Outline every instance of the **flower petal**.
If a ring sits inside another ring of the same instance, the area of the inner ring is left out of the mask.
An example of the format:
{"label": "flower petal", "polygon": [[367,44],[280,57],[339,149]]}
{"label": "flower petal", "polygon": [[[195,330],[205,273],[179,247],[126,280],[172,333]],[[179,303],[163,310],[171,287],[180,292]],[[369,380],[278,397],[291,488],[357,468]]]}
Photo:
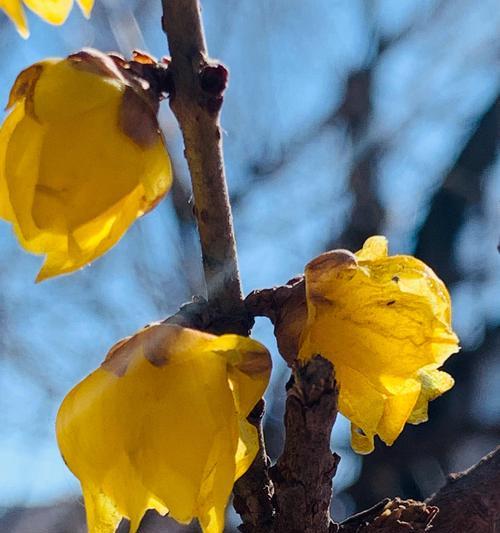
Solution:
{"label": "flower petal", "polygon": [[340,385],[339,407],[357,429],[353,430],[353,447],[364,454],[371,450],[375,433],[388,444],[392,444],[408,420],[421,420],[428,401],[451,386],[450,380],[426,373],[421,369],[436,369],[453,353],[458,351],[457,338],[451,328],[451,308],[449,295],[442,281],[422,262],[410,256],[387,256],[387,240],[382,237],[373,237],[366,242],[362,250],[355,255],[345,250],[324,253],[307,265],[305,273],[308,318],[301,337],[299,359],[306,360],[318,353],[333,361]]}
{"label": "flower petal", "polygon": [[21,0],[0,0],[0,9],[4,11],[10,19],[11,19],[20,35],[24,38],[28,38],[30,33],[28,28],[27,23],[26,17],[23,9]]}
{"label": "flower petal", "polygon": [[70,12],[73,4],[73,0],[24,0],[25,5],[47,22],[56,25],[60,25],[64,23]]}
{"label": "flower petal", "polygon": [[359,261],[372,260],[383,259],[388,256],[388,242],[386,238],[382,236],[373,236],[366,240],[364,244],[362,249],[355,254]]}
{"label": "flower petal", "polygon": [[24,110],[22,105],[16,105],[10,112],[0,130],[0,217],[1,217],[11,222],[15,222],[15,216],[12,208],[8,186],[6,178],[5,171],[8,143],[16,128],[23,118],[24,116]]}
{"label": "flower petal", "polygon": [[83,13],[86,18],[89,18],[94,4],[94,0],[77,0],[80,7]]}
{"label": "flower petal", "polygon": [[47,248],[62,250],[65,246],[65,239],[59,235],[40,232],[32,217],[31,208],[35,194],[40,153],[43,140],[44,128],[29,116],[25,114],[24,106],[21,102],[13,109],[2,127],[1,136],[5,134],[7,138],[2,146],[5,151],[5,159],[0,158],[1,169],[0,174],[3,185],[2,196],[6,210],[2,215],[14,225],[14,229],[23,247],[34,253],[41,253]]}
{"label": "flower petal", "polygon": [[[110,59],[102,53],[97,53],[95,59],[93,55],[88,60],[82,59],[78,56],[62,59],[46,60],[35,65],[43,65],[34,89],[34,101],[35,112],[40,121],[51,123],[73,119],[77,116],[88,113],[95,108],[100,108],[111,104],[116,107],[121,101],[125,87],[123,79]],[[100,68],[98,62],[102,62],[104,66]]]}
{"label": "flower petal", "polygon": [[419,373],[419,377],[421,381],[421,391],[413,410],[408,419],[408,423],[415,424],[419,424],[428,420],[428,403],[453,387],[454,383],[453,379],[448,373],[431,368],[431,369],[424,368]]}
{"label": "flower petal", "polygon": [[[233,335],[216,336],[168,324],[155,324],[120,342],[111,350],[102,366],[73,389],[64,400],[58,415],[57,432],[60,449],[69,467],[82,483],[90,532],[112,533],[122,515],[132,521],[131,533],[135,532],[145,511],[152,508],[164,514],[167,510],[178,522],[187,523],[197,516],[205,532],[218,533],[223,530],[225,508],[235,479],[249,466],[259,448],[256,434],[241,434],[241,428],[253,397],[259,399],[265,390],[270,369],[269,353],[257,342]],[[245,450],[239,442],[247,443]]]}
{"label": "flower petal", "polygon": [[152,108],[146,110],[151,130],[147,146],[139,144],[120,127],[124,95],[131,89],[110,58],[97,51],[85,50],[65,60],[46,60],[23,71],[15,82],[9,103],[12,109],[0,131],[3,142],[0,151],[0,191],[1,195],[0,214],[12,223],[22,245],[31,252],[46,254],[46,260],[37,280],[73,271],[87,264],[116,244],[136,218],[153,208],[169,189],[172,179],[170,161]]}

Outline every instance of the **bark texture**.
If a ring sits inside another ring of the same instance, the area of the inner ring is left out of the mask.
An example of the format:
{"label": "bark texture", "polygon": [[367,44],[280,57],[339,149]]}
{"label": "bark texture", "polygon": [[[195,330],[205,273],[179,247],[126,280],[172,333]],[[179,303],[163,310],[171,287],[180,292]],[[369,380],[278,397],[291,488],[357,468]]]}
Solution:
{"label": "bark texture", "polygon": [[432,526],[433,520],[438,512],[438,508],[425,503],[412,500],[403,500],[399,498],[385,499],[369,509],[352,516],[341,524],[338,529],[338,533],[402,533],[435,531]]}
{"label": "bark texture", "polygon": [[274,509],[272,503],[274,488],[268,473],[270,462],[266,454],[262,431],[262,420],[265,405],[262,399],[253,410],[247,420],[258,429],[260,441],[260,449],[252,465],[241,482],[236,483],[233,490],[233,506],[242,519],[242,524],[237,528],[244,533],[256,533],[270,530],[273,522]]}
{"label": "bark texture", "polygon": [[286,440],[283,453],[271,471],[275,489],[275,499],[276,515],[273,533],[327,533],[335,527],[331,521],[329,511],[332,495],[332,480],[340,458],[330,450],[331,433],[337,412],[338,389],[335,380],[332,364],[321,356],[317,356],[304,366],[296,366],[291,384],[288,389],[285,419]]}
{"label": "bark texture", "polygon": [[500,448],[499,446],[477,464],[469,469],[461,473],[449,475],[446,484],[425,502],[439,508],[439,513],[433,523],[434,527],[432,531],[436,533],[453,533],[461,531],[479,533],[495,533],[500,531]]}

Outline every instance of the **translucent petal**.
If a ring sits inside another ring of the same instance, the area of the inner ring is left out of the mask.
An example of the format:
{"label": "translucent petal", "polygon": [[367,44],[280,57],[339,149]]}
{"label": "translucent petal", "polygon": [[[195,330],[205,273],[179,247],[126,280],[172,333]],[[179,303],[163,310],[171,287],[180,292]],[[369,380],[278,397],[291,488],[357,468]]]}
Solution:
{"label": "translucent petal", "polygon": [[96,51],[88,50],[67,60],[46,60],[23,71],[14,84],[9,103],[12,109],[0,131],[2,143],[0,150],[0,215],[11,222],[22,246],[30,252],[46,254],[46,260],[37,281],[81,268],[101,255],[118,242],[136,218],[154,207],[169,189],[172,179],[170,161],[154,115],[146,117],[152,129],[148,146],[141,146],[120,127],[120,118],[123,112],[125,88],[124,82],[108,63],[109,58]]}
{"label": "translucent petal", "polygon": [[419,424],[428,420],[428,402],[433,400],[453,387],[454,381],[452,377],[447,373],[433,368],[429,369],[424,368],[419,372],[419,376],[421,383],[421,391],[413,410],[407,421],[412,424]]}
{"label": "translucent petal", "polygon": [[24,38],[29,38],[29,30],[27,24],[26,17],[23,9],[21,0],[0,0],[0,9],[4,11],[10,19],[11,19],[20,35]]}
{"label": "translucent petal", "polygon": [[57,122],[50,125],[44,135],[39,164],[39,174],[33,208],[33,218],[40,229],[67,234],[95,218],[129,194],[138,186],[137,176],[143,175],[146,164],[142,150],[116,128],[115,123],[119,100],[81,116],[78,121]]}
{"label": "translucent petal", "polygon": [[78,3],[82,11],[86,18],[89,18],[94,4],[94,0],[77,0]]}
{"label": "translucent petal", "polygon": [[0,216],[5,219],[11,222],[15,222],[15,218],[11,203],[9,191],[5,172],[7,151],[9,140],[17,126],[24,116],[24,105],[16,105],[10,112],[0,130]]}
{"label": "translucent petal", "polygon": [[178,522],[187,523],[197,516],[204,531],[211,533],[223,532],[224,511],[235,479],[249,466],[258,449],[257,435],[241,430],[247,410],[254,406],[245,405],[245,413],[240,410],[245,402],[240,399],[261,398],[269,379],[270,359],[268,352],[258,342],[232,335],[215,336],[173,325],[155,324],[120,342],[111,350],[101,367],[76,386],[65,398],[57,417],[57,432],[60,449],[69,467],[83,485],[90,533],[111,533],[121,515],[131,519],[133,533],[146,509],[154,508],[163,514],[168,511]]}
{"label": "translucent petal", "polygon": [[382,236],[373,236],[366,240],[364,244],[362,249],[355,253],[359,261],[383,259],[388,256],[388,242],[386,238]]}
{"label": "translucent petal", "polygon": [[[55,59],[42,62],[43,69],[36,84],[34,94],[34,111],[40,121],[54,123],[60,121],[67,121],[85,113],[88,113],[95,108],[103,108],[108,105],[112,105],[116,113],[125,88],[121,80],[109,75],[102,75],[85,69],[93,67],[85,62],[78,62],[71,60]],[[105,62],[107,67],[111,60],[102,54],[97,54],[98,58]]]}
{"label": "translucent petal", "polygon": [[63,24],[68,16],[73,4],[73,0],[24,0],[25,5],[47,22],[57,25]]}
{"label": "translucent petal", "polygon": [[458,340],[451,328],[451,306],[448,291],[433,271],[420,261],[410,256],[387,256],[387,240],[382,237],[372,237],[356,255],[344,250],[328,252],[309,263],[305,272],[308,315],[307,324],[302,333],[299,357],[304,360],[319,353],[334,363],[340,386],[339,408],[358,429],[353,432],[353,447],[364,453],[372,448],[374,435],[378,435],[388,444],[392,444],[411,417],[419,418],[428,400],[451,386],[449,381],[436,385],[421,369],[436,369],[453,353],[458,352]]}

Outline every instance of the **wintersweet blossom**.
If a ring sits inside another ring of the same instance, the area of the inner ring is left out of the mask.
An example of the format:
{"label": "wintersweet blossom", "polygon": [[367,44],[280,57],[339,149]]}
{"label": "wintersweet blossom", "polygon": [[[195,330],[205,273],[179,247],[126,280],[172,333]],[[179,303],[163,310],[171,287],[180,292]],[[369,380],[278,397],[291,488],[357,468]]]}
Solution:
{"label": "wintersweet blossom", "polygon": [[172,181],[170,161],[156,117],[158,102],[151,101],[141,87],[125,77],[110,57],[95,50],[86,50],[63,59],[49,59],[33,65],[19,75],[11,91],[8,107],[10,111],[0,130],[0,216],[11,223],[21,245],[30,252],[47,255],[37,280],[77,270],[103,254],[117,242],[136,219],[156,205],[169,189]]}
{"label": "wintersweet blossom", "polygon": [[388,256],[387,241],[383,236],[369,238],[361,250],[355,254],[345,250],[335,250],[321,255],[308,264],[305,271],[307,317],[300,340],[299,360],[305,361],[318,353],[332,361],[340,387],[339,410],[351,421],[353,449],[360,453],[370,453],[374,447],[374,436],[378,435],[387,445],[393,444],[407,422],[414,424],[427,421],[427,403],[452,387],[454,382],[451,376],[439,369],[450,355],[458,351],[458,340],[451,326],[451,306],[449,294],[444,284],[429,267],[414,257],[404,255]]}
{"label": "wintersweet blossom", "polygon": [[131,520],[131,533],[135,533],[146,510],[155,509],[185,524],[198,517],[204,533],[223,533],[224,513],[234,482],[250,467],[259,447],[257,430],[245,420],[266,389],[271,371],[271,356],[262,345],[251,339],[231,334],[216,336],[179,326],[157,323],[114,345],[100,367],[78,384],[64,399],[57,416],[57,434],[60,450],[67,465],[81,482],[86,510],[89,533],[114,533],[123,516]]}

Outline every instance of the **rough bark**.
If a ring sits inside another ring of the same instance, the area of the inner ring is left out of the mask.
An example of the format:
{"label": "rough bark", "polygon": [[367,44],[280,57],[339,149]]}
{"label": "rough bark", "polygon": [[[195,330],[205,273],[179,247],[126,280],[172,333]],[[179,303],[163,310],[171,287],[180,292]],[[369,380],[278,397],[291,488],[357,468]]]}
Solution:
{"label": "rough bark", "polygon": [[260,441],[260,449],[251,467],[245,475],[243,481],[235,484],[233,491],[233,506],[242,519],[242,524],[237,528],[244,533],[256,533],[270,530],[273,521],[274,509],[272,503],[274,488],[268,473],[270,462],[265,452],[265,447],[262,430],[262,420],[265,405],[262,399],[255,407],[247,420],[258,429]]}
{"label": "rough bark", "polygon": [[446,484],[437,492],[424,502],[419,502],[412,500],[386,499],[367,510],[352,516],[340,524],[338,533],[395,533],[432,531],[432,533],[459,533],[463,532],[486,533],[495,533],[500,530],[500,446],[482,459],[479,463],[462,473],[449,475]]}
{"label": "rough bark", "polygon": [[435,517],[438,512],[438,508],[425,503],[412,500],[403,500],[399,498],[385,499],[369,509],[355,515],[344,521],[339,527],[338,533],[386,533],[421,532],[434,531],[432,524]]}
{"label": "rough bark", "polygon": [[321,356],[317,356],[304,366],[296,366],[291,384],[288,390],[285,419],[286,439],[283,453],[271,471],[275,489],[275,499],[276,515],[273,533],[327,533],[334,528],[329,512],[332,494],[332,480],[340,457],[331,452],[330,444],[331,432],[336,417],[338,392],[332,364]]}
{"label": "rough bark", "polygon": [[500,531],[500,448],[499,446],[474,466],[464,472],[448,476],[447,483],[425,502],[439,508],[439,513],[433,523],[433,533],[454,533],[460,531],[470,531],[476,533],[492,533]]}
{"label": "rough bark", "polygon": [[246,297],[245,301],[246,309],[252,317],[264,316],[270,319],[274,326],[274,333],[277,341],[279,352],[291,367],[298,353],[300,336],[307,317],[307,311],[304,276],[300,276],[288,281],[286,285],[265,289],[255,290]]}

